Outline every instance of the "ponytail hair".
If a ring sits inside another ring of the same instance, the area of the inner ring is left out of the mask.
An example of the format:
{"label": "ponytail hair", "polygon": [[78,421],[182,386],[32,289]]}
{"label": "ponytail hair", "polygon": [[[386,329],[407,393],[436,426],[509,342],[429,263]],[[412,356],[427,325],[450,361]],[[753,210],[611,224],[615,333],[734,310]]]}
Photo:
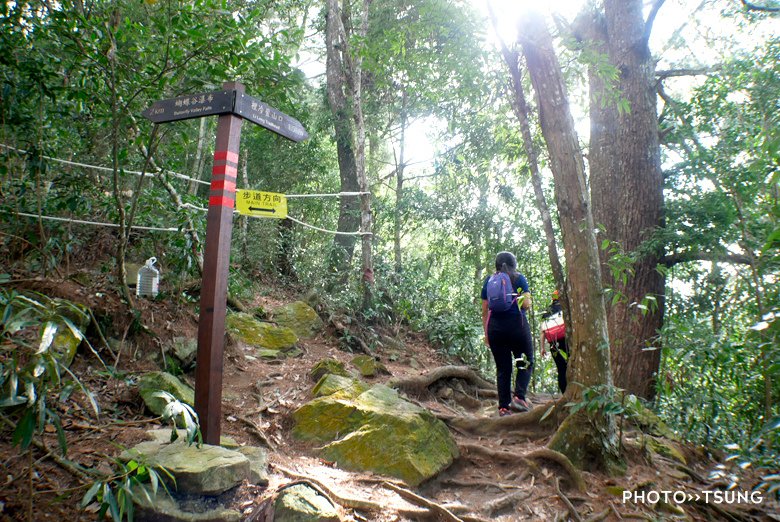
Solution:
{"label": "ponytail hair", "polygon": [[508,274],[513,285],[514,285],[519,275],[517,271],[517,261],[515,256],[512,253],[504,251],[497,254],[495,261],[495,267],[497,272],[502,272]]}

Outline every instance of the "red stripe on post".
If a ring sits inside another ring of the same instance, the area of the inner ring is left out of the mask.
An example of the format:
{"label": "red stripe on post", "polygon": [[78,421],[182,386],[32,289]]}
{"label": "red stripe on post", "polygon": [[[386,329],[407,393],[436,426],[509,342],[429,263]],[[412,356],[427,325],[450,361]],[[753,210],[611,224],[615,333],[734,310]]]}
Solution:
{"label": "red stripe on post", "polygon": [[219,196],[211,196],[209,199],[209,206],[220,206],[227,207],[232,209],[234,206],[234,199],[229,197]]}
{"label": "red stripe on post", "polygon": [[237,170],[235,166],[225,165],[215,165],[212,169],[212,175],[229,175],[235,177],[237,173]]}
{"label": "red stripe on post", "polygon": [[226,180],[212,180],[210,187],[211,191],[225,191],[235,193],[236,189],[236,182],[234,181]]}
{"label": "red stripe on post", "polygon": [[234,152],[228,151],[215,151],[214,156],[214,161],[226,160],[236,164],[238,163],[238,154]]}

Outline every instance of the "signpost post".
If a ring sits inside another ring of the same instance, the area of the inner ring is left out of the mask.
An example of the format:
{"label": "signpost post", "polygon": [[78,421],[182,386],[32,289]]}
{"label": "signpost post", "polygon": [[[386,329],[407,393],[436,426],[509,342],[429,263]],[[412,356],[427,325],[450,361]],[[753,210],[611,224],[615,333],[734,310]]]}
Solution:
{"label": "signpost post", "polygon": [[[156,102],[142,114],[156,124],[214,115],[219,115],[209,200],[203,274],[201,289],[195,393],[195,409],[199,418],[203,439],[207,444],[218,445],[221,433],[221,404],[225,323],[233,208],[236,201],[236,181],[242,120],[246,119],[297,143],[309,137],[307,132],[297,120],[244,93],[244,86],[237,82],[226,82],[222,91],[194,94]],[[251,215],[286,217],[287,211],[286,199],[282,195],[252,191],[242,191],[249,195],[239,206]]]}

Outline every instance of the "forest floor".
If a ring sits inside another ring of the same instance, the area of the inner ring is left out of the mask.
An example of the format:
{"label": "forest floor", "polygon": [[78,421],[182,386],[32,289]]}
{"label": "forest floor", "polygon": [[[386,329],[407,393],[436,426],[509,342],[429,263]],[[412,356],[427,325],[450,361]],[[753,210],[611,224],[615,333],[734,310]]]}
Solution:
{"label": "forest floor", "polygon": [[[243,512],[246,520],[259,520],[264,507],[280,487],[298,479],[321,485],[341,508],[342,520],[545,520],[780,520],[776,502],[766,499],[759,505],[687,501],[683,505],[624,502],[620,491],[704,493],[728,486],[727,482],[706,479],[717,463],[700,448],[679,443],[686,465],[645,451],[642,433],[627,426],[623,434],[627,472],[620,477],[582,471],[582,490],[571,472],[543,452],[553,431],[502,431],[480,437],[455,428],[451,429],[462,455],[443,473],[414,490],[416,498],[400,483],[370,474],[345,471],[317,457],[316,447],[296,441],[290,434],[292,411],[311,398],[310,368],[325,357],[348,362],[355,354],[345,351],[332,324],[312,339],[300,341],[301,357],[276,361],[250,360],[238,345],[227,342],[224,365],[222,434],[248,445],[269,445],[269,484],[266,489],[246,484],[226,494],[226,501]],[[71,369],[98,398],[103,413],[96,418],[82,393],[74,393],[67,402],[50,402],[59,412],[67,438],[69,461],[111,474],[111,464],[123,449],[146,439],[145,430],[161,427],[159,419],[149,416],[132,382],[141,372],[160,369],[151,357],[175,336],[197,337],[197,317],[192,306],[164,299],[137,301],[144,330],[129,332],[129,316],[103,276],[51,280],[14,274],[17,289],[33,290],[85,304],[106,321],[117,336],[124,338],[115,376],[105,371],[97,357],[83,345]],[[59,461],[55,429],[48,427],[42,438],[46,445],[23,453],[11,445],[12,428],[4,417],[0,432],[0,520],[95,520],[95,510],[82,510],[78,504],[89,486]],[[401,328],[399,332],[384,331],[398,341],[393,347],[378,347],[374,354],[393,375],[376,377],[372,382],[426,375],[457,362],[444,359],[426,340],[424,335]],[[413,399],[442,418],[497,418],[495,398],[456,401],[451,390],[473,392],[466,380],[444,377]],[[269,309],[301,298],[294,289],[267,283],[267,290],[247,306]],[[750,470],[740,472],[738,490],[749,491],[759,480]],[[536,409],[547,409],[554,399],[546,394],[529,395]],[[96,335],[91,343],[109,365],[112,357]],[[363,509],[354,509],[355,499],[362,500]],[[182,378],[194,385],[192,372]]]}

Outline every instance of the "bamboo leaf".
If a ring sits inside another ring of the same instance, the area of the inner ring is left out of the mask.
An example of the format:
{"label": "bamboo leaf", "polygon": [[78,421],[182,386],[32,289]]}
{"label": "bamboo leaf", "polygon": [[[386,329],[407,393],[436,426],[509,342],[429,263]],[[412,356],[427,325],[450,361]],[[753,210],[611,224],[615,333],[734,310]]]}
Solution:
{"label": "bamboo leaf", "polygon": [[58,329],[58,325],[55,322],[47,321],[44,326],[41,336],[41,338],[38,349],[35,353],[36,355],[44,352],[49,349],[53,341]]}

